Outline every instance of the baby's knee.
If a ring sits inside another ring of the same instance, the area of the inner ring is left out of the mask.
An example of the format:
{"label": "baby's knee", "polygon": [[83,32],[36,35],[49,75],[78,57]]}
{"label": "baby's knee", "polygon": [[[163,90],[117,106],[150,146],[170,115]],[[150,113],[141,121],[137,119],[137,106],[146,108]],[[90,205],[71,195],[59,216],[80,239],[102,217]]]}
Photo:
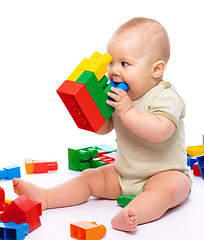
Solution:
{"label": "baby's knee", "polygon": [[80,177],[87,179],[93,178],[96,174],[96,169],[87,169],[83,171],[80,175]]}

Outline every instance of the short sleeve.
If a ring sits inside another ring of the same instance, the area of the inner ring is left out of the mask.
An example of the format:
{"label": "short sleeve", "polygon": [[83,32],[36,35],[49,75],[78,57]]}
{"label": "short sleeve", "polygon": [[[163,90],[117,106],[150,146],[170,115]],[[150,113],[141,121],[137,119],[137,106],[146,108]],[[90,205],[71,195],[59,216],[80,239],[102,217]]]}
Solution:
{"label": "short sleeve", "polygon": [[155,93],[155,91],[152,95],[152,97],[150,93],[148,105],[148,111],[156,115],[161,115],[166,117],[171,120],[178,126],[178,125],[180,118],[184,117],[185,113],[185,105],[182,99],[179,95],[174,89],[170,88],[165,88],[161,90]]}

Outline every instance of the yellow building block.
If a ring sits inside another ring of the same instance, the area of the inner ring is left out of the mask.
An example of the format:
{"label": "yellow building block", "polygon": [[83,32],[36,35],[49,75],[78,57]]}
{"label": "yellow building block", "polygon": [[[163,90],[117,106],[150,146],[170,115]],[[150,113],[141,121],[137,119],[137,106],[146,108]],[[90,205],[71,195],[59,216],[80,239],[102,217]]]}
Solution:
{"label": "yellow building block", "polygon": [[108,70],[107,67],[110,63],[112,61],[112,57],[108,53],[102,54],[98,52],[94,52],[94,54],[89,58],[85,58],[77,67],[68,77],[66,80],[75,81],[79,78],[84,71],[86,71],[93,72],[99,81],[101,80]]}
{"label": "yellow building block", "polygon": [[85,58],[77,67],[78,70],[80,70],[92,72],[94,73],[98,80],[99,81],[101,80],[104,75],[105,75],[108,70],[107,67],[110,63],[112,60],[112,56],[107,53],[106,53],[103,55],[97,52],[96,52],[89,58]]}
{"label": "yellow building block", "polygon": [[196,146],[191,146],[187,147],[187,150],[186,150],[188,154],[191,158],[197,156],[203,155],[204,153],[204,145],[198,145]]}
{"label": "yellow building block", "polygon": [[5,203],[8,203],[10,205],[13,200],[11,199],[7,199],[6,198]]}
{"label": "yellow building block", "polygon": [[84,71],[79,69],[75,69],[68,77],[66,80],[75,81],[79,78]]}

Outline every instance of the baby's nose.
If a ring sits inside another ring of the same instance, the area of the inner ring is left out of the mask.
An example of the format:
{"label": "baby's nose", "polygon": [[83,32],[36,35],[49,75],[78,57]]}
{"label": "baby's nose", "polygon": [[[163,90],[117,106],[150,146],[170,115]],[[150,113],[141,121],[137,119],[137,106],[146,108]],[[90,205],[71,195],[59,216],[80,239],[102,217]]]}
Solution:
{"label": "baby's nose", "polygon": [[112,74],[118,76],[120,76],[120,72],[118,67],[117,66],[113,66],[112,70]]}

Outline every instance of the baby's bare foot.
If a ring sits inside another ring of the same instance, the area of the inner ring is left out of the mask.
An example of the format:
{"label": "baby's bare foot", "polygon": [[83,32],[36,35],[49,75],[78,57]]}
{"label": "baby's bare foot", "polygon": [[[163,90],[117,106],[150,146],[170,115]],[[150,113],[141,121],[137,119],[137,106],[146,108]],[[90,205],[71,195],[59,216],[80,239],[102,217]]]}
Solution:
{"label": "baby's bare foot", "polygon": [[44,210],[47,208],[46,199],[46,195],[43,189],[29,182],[27,182],[19,178],[14,178],[13,181],[13,188],[15,193],[19,196],[23,194],[24,194],[29,198],[34,201],[38,201],[42,203],[42,210]]}
{"label": "baby's bare foot", "polygon": [[124,208],[113,218],[111,222],[113,227],[114,228],[118,230],[125,231],[134,231],[136,229],[138,221],[137,218],[136,212],[134,208]]}

